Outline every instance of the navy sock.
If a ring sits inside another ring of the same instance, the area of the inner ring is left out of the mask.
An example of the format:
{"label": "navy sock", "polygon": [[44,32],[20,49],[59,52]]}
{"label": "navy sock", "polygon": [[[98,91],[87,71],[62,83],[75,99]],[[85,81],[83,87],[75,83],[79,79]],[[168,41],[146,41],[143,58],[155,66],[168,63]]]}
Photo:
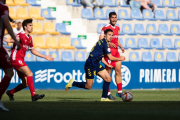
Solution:
{"label": "navy sock", "polygon": [[86,82],[73,82],[72,86],[76,86],[77,87],[86,89],[85,86]]}
{"label": "navy sock", "polygon": [[109,88],[110,82],[108,82],[104,81],[103,86],[102,98],[107,98],[107,96]]}

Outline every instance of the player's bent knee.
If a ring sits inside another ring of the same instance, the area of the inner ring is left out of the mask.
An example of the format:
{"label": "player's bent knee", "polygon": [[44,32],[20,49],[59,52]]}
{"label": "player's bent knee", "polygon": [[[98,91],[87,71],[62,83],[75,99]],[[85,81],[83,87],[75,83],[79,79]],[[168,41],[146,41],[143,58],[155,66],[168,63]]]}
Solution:
{"label": "player's bent knee", "polygon": [[111,77],[109,76],[107,80],[107,82],[111,82]]}
{"label": "player's bent knee", "polygon": [[120,69],[115,71],[116,75],[121,75],[121,70]]}
{"label": "player's bent knee", "polygon": [[33,74],[34,73],[30,72],[26,75],[29,76],[33,76]]}
{"label": "player's bent knee", "polygon": [[112,77],[108,76],[104,79],[106,82],[111,82],[111,78]]}

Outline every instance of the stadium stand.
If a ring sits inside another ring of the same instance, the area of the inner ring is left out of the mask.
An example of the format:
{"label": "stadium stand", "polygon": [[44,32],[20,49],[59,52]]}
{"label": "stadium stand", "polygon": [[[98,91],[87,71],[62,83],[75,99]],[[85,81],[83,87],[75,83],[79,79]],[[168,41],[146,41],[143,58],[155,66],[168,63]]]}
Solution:
{"label": "stadium stand", "polygon": [[41,4],[37,4],[36,0],[27,0],[26,2],[32,6],[41,6]]}
{"label": "stadium stand", "polygon": [[56,31],[60,32],[61,34],[70,35],[72,33],[68,32],[67,32],[66,28],[66,24],[64,23],[57,23],[56,26]]}
{"label": "stadium stand", "polygon": [[45,18],[40,16],[40,12],[38,8],[30,8],[29,11],[29,17],[34,19],[41,20],[45,20],[43,19]]}
{"label": "stadium stand", "polygon": [[[180,9],[179,11],[180,4],[180,0],[152,0],[157,5],[157,9],[153,12],[150,10],[142,10],[142,12],[138,9],[131,9],[129,4],[128,6],[124,0],[99,0],[104,6],[104,8],[95,8],[94,11],[89,7],[83,8],[81,4],[75,0],[56,1],[45,0],[49,2],[45,3],[40,1],[32,0],[7,0],[7,4],[9,7],[10,15],[13,19],[22,21],[23,19],[32,18],[34,19],[33,28],[34,29],[32,34],[34,46],[37,49],[45,49],[47,54],[56,51],[57,56],[56,61],[64,60],[62,61],[71,60],[79,61],[76,54],[77,50],[81,50],[85,51],[85,56],[83,59],[88,57],[88,54],[94,44],[99,38],[102,29],[108,22],[109,12],[115,11],[118,15],[118,20],[116,25],[120,27],[119,36],[119,40],[122,45],[127,51],[125,53],[128,57],[126,61],[144,61],[148,62],[153,61],[174,61],[168,58],[170,56],[174,56],[174,53],[170,54],[167,52],[172,52],[171,49],[179,52],[180,46],[180,39],[178,39],[180,35],[180,29],[179,25],[180,17]],[[39,60],[37,59],[39,58],[31,57],[35,59],[27,58],[27,61]],[[179,60],[179,55],[175,52],[177,60]],[[70,53],[66,52],[66,48],[67,49],[71,50]],[[62,57],[64,53],[66,57]],[[134,54],[136,57],[133,58]]]}
{"label": "stadium stand", "polygon": [[62,61],[73,61],[73,59],[72,52],[70,51],[63,51],[62,54]]}
{"label": "stadium stand", "polygon": [[47,32],[43,31],[43,29],[41,23],[35,22],[33,22],[33,33],[31,34],[36,34],[34,33],[42,35],[43,34],[47,34]]}
{"label": "stadium stand", "polygon": [[[36,59],[38,61],[44,62],[48,60],[45,59],[37,56]],[[46,51],[39,51],[41,54],[46,55],[47,55]]]}
{"label": "stadium stand", "polygon": [[147,62],[152,62],[153,60],[151,52],[143,52],[142,55],[142,61]]}
{"label": "stadium stand", "polygon": [[129,56],[130,61],[140,61],[140,57],[138,52],[131,52],[130,51]]}
{"label": "stadium stand", "polygon": [[13,8],[9,8],[9,14],[12,18],[13,19],[19,19],[19,17],[17,17],[15,12]]}
{"label": "stadium stand", "polygon": [[60,39],[59,37],[59,46],[63,47],[65,49],[75,49],[75,47],[73,46],[71,46],[69,38],[65,37],[61,37]]}
{"label": "stadium stand", "polygon": [[35,56],[29,51],[26,52],[25,61],[35,61]]}
{"label": "stadium stand", "polygon": [[95,16],[94,18],[93,15],[90,9],[89,9],[83,8],[85,9],[82,9],[81,15],[82,13],[82,18],[90,20],[96,20]]}
{"label": "stadium stand", "polygon": [[29,4],[25,2],[27,1],[25,0],[14,0],[14,3],[21,6],[29,6]]}
{"label": "stadium stand", "polygon": [[55,37],[48,37],[46,40],[46,46],[50,48],[57,49],[61,49],[63,47],[59,46],[58,47],[58,43]]}
{"label": "stadium stand", "polygon": [[103,20],[107,20],[107,18],[105,16],[103,9],[99,9],[98,8],[94,9],[94,17],[97,19]]}
{"label": "stadium stand", "polygon": [[54,59],[54,61],[60,61],[60,56],[58,51],[50,51],[49,54],[50,56],[51,54]]}
{"label": "stadium stand", "polygon": [[154,58],[156,62],[164,62],[165,61],[164,54],[163,52],[155,52],[154,54]]}
{"label": "stadium stand", "polygon": [[76,51],[75,54],[75,61],[85,61],[86,60],[85,53],[84,51]]}
{"label": "stadium stand", "polygon": [[76,47],[78,49],[86,49],[86,47],[83,47],[81,41],[81,39],[79,38],[72,38],[71,41],[71,45]]}
{"label": "stadium stand", "polygon": [[44,31],[50,33],[48,34],[56,35],[60,33],[56,31],[55,32],[55,28],[53,23],[49,22],[45,23],[44,24]]}
{"label": "stadium stand", "polygon": [[178,61],[177,60],[176,53],[174,52],[167,52],[167,58],[166,56],[167,61],[172,62]]}
{"label": "stadium stand", "polygon": [[27,11],[27,9],[25,8],[17,8],[17,10],[16,14],[18,18],[23,19],[28,19],[29,17]]}
{"label": "stadium stand", "polygon": [[52,18],[51,11],[48,7],[47,9],[41,9],[41,16],[46,18],[48,20],[55,20],[57,18],[53,17]]}

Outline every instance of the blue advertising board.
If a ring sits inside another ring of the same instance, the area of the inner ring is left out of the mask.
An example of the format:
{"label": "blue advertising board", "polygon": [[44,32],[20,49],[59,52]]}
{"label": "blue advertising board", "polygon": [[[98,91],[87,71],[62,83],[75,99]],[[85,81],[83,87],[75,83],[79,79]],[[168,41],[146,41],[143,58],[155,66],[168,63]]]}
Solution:
{"label": "blue advertising board", "polygon": [[[180,63],[178,62],[122,62],[121,72],[123,88],[124,89],[165,89],[180,88]],[[84,62],[27,62],[27,64],[33,72],[33,76],[36,90],[37,89],[64,89],[65,86],[71,78],[79,82],[84,81],[85,83]],[[17,74],[14,69],[15,74],[11,81],[9,88],[10,89],[16,86],[21,83],[20,79],[19,79]],[[102,89],[102,85],[103,81],[100,77],[95,77],[94,83],[92,89]],[[112,79],[111,84],[111,89],[117,89],[115,81],[115,72],[113,71],[111,75]],[[2,70],[0,70],[0,78],[2,78],[4,74]],[[77,89],[75,87],[71,89]]]}

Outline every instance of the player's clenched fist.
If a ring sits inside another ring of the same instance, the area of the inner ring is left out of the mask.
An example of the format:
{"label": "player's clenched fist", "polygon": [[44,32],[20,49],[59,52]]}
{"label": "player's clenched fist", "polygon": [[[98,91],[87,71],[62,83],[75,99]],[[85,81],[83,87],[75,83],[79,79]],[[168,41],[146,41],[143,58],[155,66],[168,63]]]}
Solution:
{"label": "player's clenched fist", "polygon": [[48,55],[44,58],[49,61],[54,61],[54,58],[51,57],[51,55]]}

